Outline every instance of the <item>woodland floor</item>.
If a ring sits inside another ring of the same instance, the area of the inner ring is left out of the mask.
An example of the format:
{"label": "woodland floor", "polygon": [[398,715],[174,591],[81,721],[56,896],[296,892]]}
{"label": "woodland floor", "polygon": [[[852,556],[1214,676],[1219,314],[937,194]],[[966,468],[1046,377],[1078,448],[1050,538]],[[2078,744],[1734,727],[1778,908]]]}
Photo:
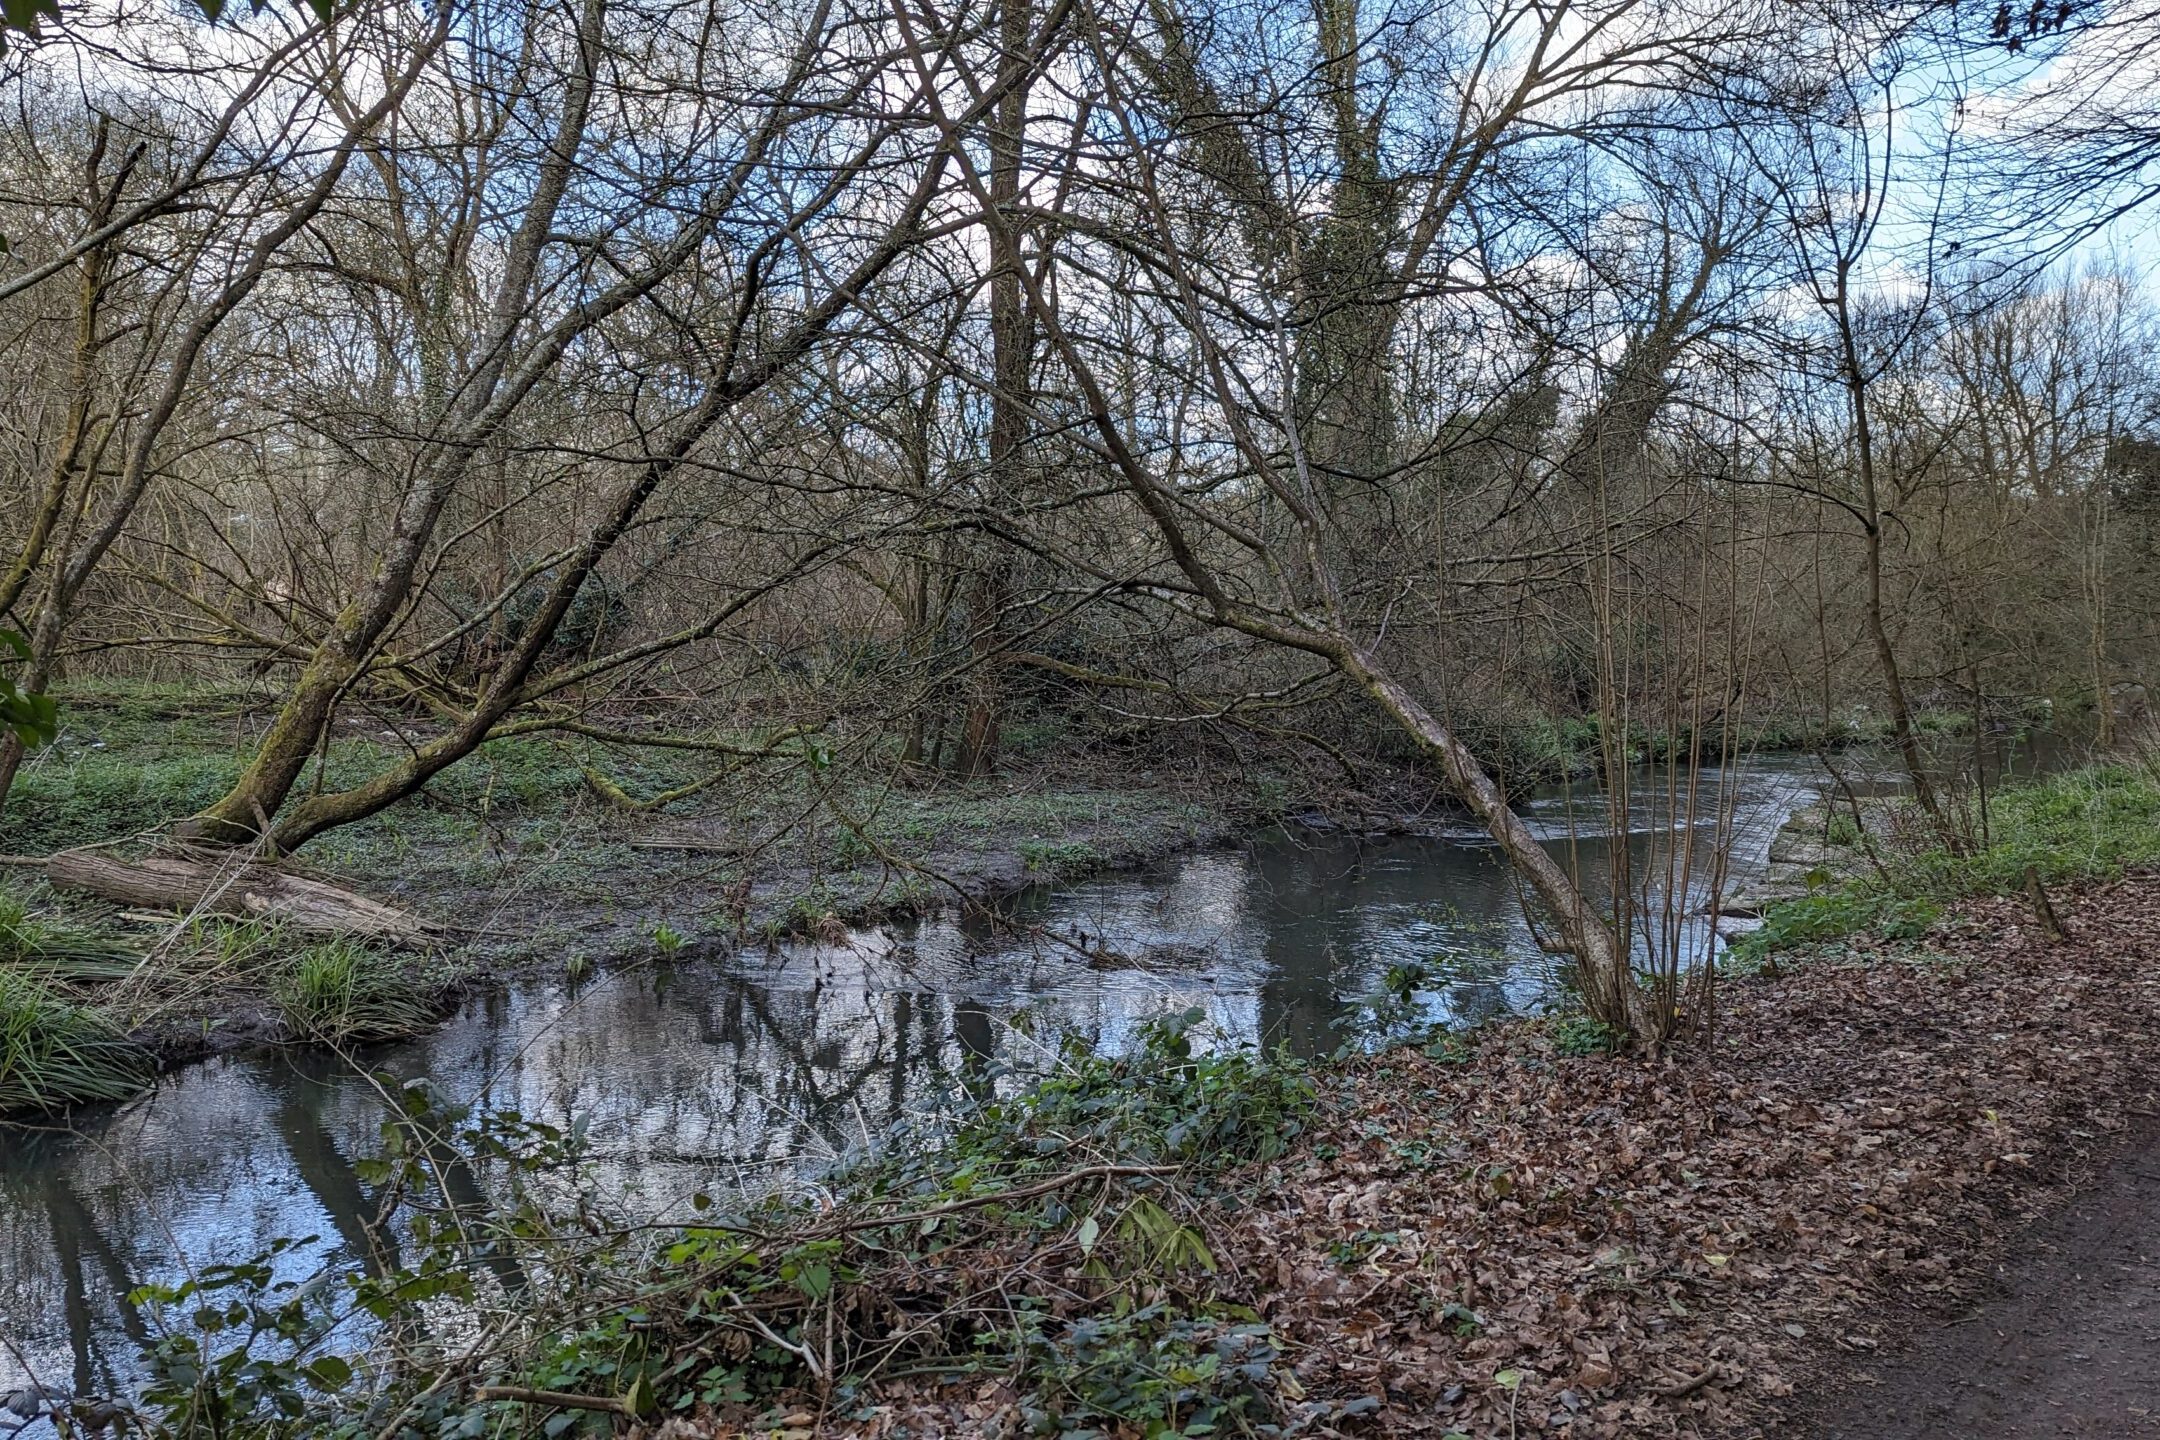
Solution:
{"label": "woodland floor", "polygon": [[[1381,1396],[1384,1433],[1640,1435],[1744,1432],[1835,1390],[1922,1325],[1971,1314],[2000,1266],[2033,1282],[2013,1295],[2000,1328],[2041,1323],[2042,1305],[2068,1306],[2081,1287],[2027,1265],[2025,1229],[2123,1150],[2130,1124],[2160,1111],[2155,1024],[2160,1018],[2160,878],[2143,876],[2079,897],[2068,944],[2049,944],[2018,903],[1978,901],[1916,945],[1788,963],[1782,974],[1728,986],[1711,1048],[1664,1062],[1546,1060],[1520,1045],[1486,1045],[1460,1067],[1388,1057],[1332,1131],[1336,1154],[1243,1223],[1239,1247],[1274,1262],[1259,1288],[1264,1310],[1306,1351],[1297,1368],[1312,1394],[1355,1388]],[[1994,1402],[1972,1393],[1987,1363],[1952,1339],[1965,1363],[1947,1375],[1919,1356],[1900,1362],[1911,1407],[2018,1404],[2014,1371],[1993,1369]],[[2058,1242],[2071,1275],[2117,1262],[2103,1212],[2120,1200],[2110,1182]],[[1824,1410],[1822,1435],[1963,1434],[1958,1428],[1838,1430],[1846,1413],[1885,1423],[1884,1407],[1856,1392],[1847,1411]],[[2064,1355],[2105,1353],[2110,1329],[2138,1323],[2135,1312],[2108,1319],[2105,1303],[2079,1311],[2091,1343],[2056,1337]],[[2048,1386],[2102,1405],[2135,1403],[2056,1371],[2022,1400],[2037,1410]],[[1418,1167],[1404,1137],[1422,1130],[1448,1159]],[[1345,1243],[1364,1251],[1354,1271],[1333,1259]],[[1449,1303],[1470,1310],[1478,1323],[1449,1323]],[[1510,1369],[1524,1376],[1512,1393],[1494,1379]],[[2038,1380],[2048,1352],[2023,1350]]]}
{"label": "woodland floor", "polygon": [[[1326,1073],[1321,1113],[1291,1154],[1251,1179],[1249,1208],[1224,1208],[1208,1226],[1219,1301],[1252,1307],[1275,1331],[1295,1379],[1275,1383],[1286,1432],[1306,1435],[1836,1437],[2156,1435],[2154,1330],[2160,1327],[2160,1159],[2153,1146],[2160,1106],[2160,876],[2144,874],[2059,899],[2074,938],[2050,944],[2022,903],[1986,899],[1964,906],[1918,942],[1782,956],[1780,972],[1726,984],[1713,1040],[1659,1060],[1561,1055],[1549,1029],[1496,1025],[1461,1055],[1398,1049]],[[1015,1396],[998,1385],[944,1389],[921,1380],[891,1382],[848,1428],[792,1432],[916,1437],[1014,1434]],[[672,1421],[668,1434],[772,1433]]]}
{"label": "woodland floor", "polygon": [[[1004,773],[989,781],[928,778],[872,763],[754,767],[655,811],[627,812],[603,800],[588,784],[587,766],[610,767],[588,747],[538,736],[495,742],[425,791],[368,820],[324,836],[297,857],[301,866],[435,922],[454,922],[461,946],[493,964],[581,953],[596,961],[649,954],[651,933],[662,922],[692,943],[717,944],[884,918],[963,898],[989,901],[1032,885],[1140,864],[1246,833],[1258,819],[1309,803],[1302,780],[1207,752],[1081,754],[1063,736],[1034,740],[1017,731]],[[0,822],[0,850],[21,866],[9,878],[30,883],[29,861],[62,849],[154,835],[225,793],[272,714],[252,693],[66,696],[62,738],[28,762]],[[353,716],[330,748],[329,784],[351,783],[398,756],[428,732]],[[711,762],[663,751],[638,767],[617,759],[609,781],[645,795],[701,780]]]}

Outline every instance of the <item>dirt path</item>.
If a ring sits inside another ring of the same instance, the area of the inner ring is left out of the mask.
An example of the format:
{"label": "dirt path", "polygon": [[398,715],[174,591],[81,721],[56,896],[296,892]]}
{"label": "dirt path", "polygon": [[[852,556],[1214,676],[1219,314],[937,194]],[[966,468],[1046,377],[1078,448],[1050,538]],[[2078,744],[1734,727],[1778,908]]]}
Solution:
{"label": "dirt path", "polygon": [[1813,1403],[1771,1433],[1806,1440],[1921,1440],[1926,1437],[1987,1437],[1991,1440],[2044,1440],[2073,1436],[2160,1436],[2160,1125],[2146,1118],[2109,1168],[2062,1211],[2014,1239],[1973,1308],[1945,1323],[1940,1317],[1913,1317],[1910,1344],[1855,1375],[1849,1388]]}

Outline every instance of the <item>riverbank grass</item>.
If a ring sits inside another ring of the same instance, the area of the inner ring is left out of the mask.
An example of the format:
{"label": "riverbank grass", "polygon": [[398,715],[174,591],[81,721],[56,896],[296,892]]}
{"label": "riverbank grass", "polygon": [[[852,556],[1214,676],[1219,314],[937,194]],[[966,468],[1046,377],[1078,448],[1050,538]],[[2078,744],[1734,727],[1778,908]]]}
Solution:
{"label": "riverbank grass", "polygon": [[1857,826],[1848,815],[1833,813],[1830,842],[1852,850],[1853,867],[1844,877],[1819,882],[1813,892],[1769,905],[1759,928],[1735,940],[1725,955],[1729,967],[1755,967],[1780,951],[1843,943],[1862,936],[1894,943],[1917,942],[1958,900],[2026,894],[2032,879],[2048,887],[2110,880],[2136,868],[2160,865],[2160,760],[2100,763],[2027,781],[1988,795],[1984,809],[1976,796],[1959,804],[1956,823],[1968,838],[1956,851],[1935,841],[1902,800],[1874,840],[1874,862],[1864,863]]}
{"label": "riverbank grass", "polygon": [[319,1043],[366,1042],[412,1033],[426,1025],[438,1009],[423,988],[416,985],[396,956],[386,951],[343,939],[305,946],[289,957],[271,984],[272,998],[296,1034]]}
{"label": "riverbank grass", "polygon": [[42,980],[77,984],[127,979],[143,962],[143,952],[119,937],[89,926],[35,913],[22,897],[0,890],[0,965]]}
{"label": "riverbank grass", "polygon": [[155,1070],[150,1055],[95,1008],[73,1002],[23,971],[0,965],[0,1117],[15,1114],[50,1114],[73,1105],[125,1099],[147,1084]]}
{"label": "riverbank grass", "polygon": [[198,917],[149,932],[97,905],[71,905],[41,890],[0,895],[0,1122],[54,1113],[73,1105],[123,1099],[148,1084],[162,1064],[228,1046],[305,1042],[327,1044],[366,1043],[414,1033],[435,1020],[467,971],[453,953],[395,951],[342,939],[312,943],[272,923],[219,916]]}
{"label": "riverbank grass", "polygon": [[[2160,757],[2140,763],[2104,763],[2039,778],[1989,796],[1983,825],[1974,823],[1976,844],[1964,855],[1934,847],[1890,859],[1888,885],[1900,893],[1944,898],[2021,893],[2029,869],[2047,884],[2114,878],[2130,867],[2160,864]],[[1976,801],[1965,808],[1978,821]]]}

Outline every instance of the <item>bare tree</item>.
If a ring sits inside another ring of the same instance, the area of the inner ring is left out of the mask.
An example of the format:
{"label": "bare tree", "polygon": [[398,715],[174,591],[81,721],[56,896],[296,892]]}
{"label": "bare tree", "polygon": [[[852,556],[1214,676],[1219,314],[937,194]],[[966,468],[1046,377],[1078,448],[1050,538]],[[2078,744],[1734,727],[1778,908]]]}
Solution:
{"label": "bare tree", "polygon": [[[46,573],[30,631],[24,688],[36,690],[48,680],[77,598],[128,526],[161,467],[163,441],[195,385],[196,367],[211,339],[248,301],[287,245],[321,212],[362,142],[397,109],[417,74],[449,32],[447,11],[422,33],[400,37],[373,101],[347,115],[341,132],[312,165],[297,154],[268,195],[245,189],[216,206],[216,225],[201,229],[165,267],[127,392],[106,415],[92,417],[90,387],[105,337],[103,315],[113,245],[137,231],[112,219],[142,152],[132,151],[108,180],[101,170],[109,126],[99,123],[88,162],[82,234],[106,237],[86,248],[80,240],[61,247],[80,267],[72,396],[43,500],[8,575],[6,601],[12,606],[41,566]],[[0,741],[0,804],[10,786],[24,750],[19,735]],[[100,486],[101,454],[118,438],[125,448],[110,487]],[[335,66],[338,43],[327,28],[315,34],[318,64]],[[302,124],[311,102],[303,100],[280,129]],[[70,522],[56,534],[51,520],[65,513]],[[62,274],[48,262],[32,273]],[[347,23],[364,34],[365,17]]]}

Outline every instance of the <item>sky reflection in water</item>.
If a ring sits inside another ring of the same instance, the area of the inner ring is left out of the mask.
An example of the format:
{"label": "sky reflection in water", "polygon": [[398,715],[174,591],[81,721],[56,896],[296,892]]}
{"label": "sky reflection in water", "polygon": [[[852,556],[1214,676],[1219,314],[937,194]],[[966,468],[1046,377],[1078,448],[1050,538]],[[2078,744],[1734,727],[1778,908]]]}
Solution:
{"label": "sky reflection in water", "polygon": [[[1373,990],[1391,964],[1421,961],[1439,977],[1426,1002],[1434,1016],[1465,1023],[1549,1004],[1563,983],[1556,963],[1531,943],[1511,877],[1484,836],[1468,832],[1417,838],[1288,833],[1240,850],[1195,853],[1151,872],[1018,897],[1004,927],[939,919],[863,932],[846,943],[639,964],[578,986],[537,979],[476,999],[431,1034],[366,1054],[367,1066],[434,1078],[448,1093],[554,1120],[583,1116],[611,1178],[659,1212],[701,1187],[749,1182],[847,1152],[903,1115],[979,1092],[991,1070],[1026,1064],[1067,1033],[1115,1048],[1145,1019],[1199,1005],[1229,1038],[1280,1040],[1307,1054],[1334,1048],[1348,1001]],[[134,1371],[133,1320],[119,1298],[142,1281],[178,1279],[183,1265],[252,1257],[280,1235],[323,1237],[280,1263],[297,1277],[325,1255],[361,1256],[374,1200],[352,1163],[374,1150],[382,1111],[374,1087],[334,1057],[293,1052],[219,1058],[170,1075],[154,1095],[115,1111],[83,1115],[70,1134],[0,1133],[0,1394],[32,1375],[86,1392],[121,1391]],[[1735,875],[1759,873],[1772,833],[1816,779],[1809,761],[1778,758],[1729,775]],[[1602,801],[1550,795],[1526,809],[1542,837],[1564,846],[1572,828],[1588,874],[1606,867]],[[1637,862],[1670,847],[1671,815],[1644,799],[1627,824]],[[1084,952],[1106,947],[1132,962],[1106,964]],[[1687,944],[1706,941],[1700,918],[1688,920]],[[1705,850],[1718,832],[1707,822],[1694,832]]]}

